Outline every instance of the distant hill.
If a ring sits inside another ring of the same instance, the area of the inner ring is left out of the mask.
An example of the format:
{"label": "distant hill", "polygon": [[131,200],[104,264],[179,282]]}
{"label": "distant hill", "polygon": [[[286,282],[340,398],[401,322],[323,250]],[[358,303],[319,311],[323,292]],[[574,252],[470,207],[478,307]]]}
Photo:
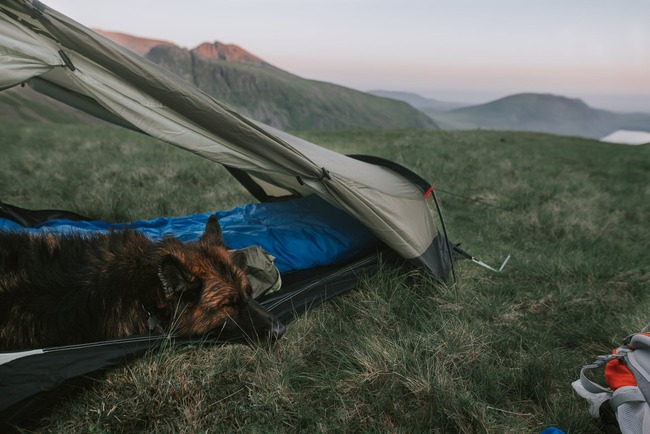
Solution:
{"label": "distant hill", "polygon": [[366,93],[378,96],[403,101],[420,110],[425,110],[437,112],[438,111],[448,111],[469,105],[463,103],[439,101],[439,100],[423,97],[420,95],[413,93],[395,91],[379,90],[373,90]]}
{"label": "distant hill", "polygon": [[619,129],[650,131],[650,115],[639,113],[618,113],[592,108],[579,99],[572,99],[560,96],[545,94],[526,93],[509,96],[484,104],[456,109],[446,112],[427,112],[444,129],[472,129],[477,128],[499,130],[531,131],[596,138],[601,138]]}
{"label": "distant hill", "polygon": [[[302,78],[282,70],[237,46],[218,42],[204,43],[191,50],[182,48],[171,42],[137,37],[121,33],[98,30],[100,34],[143,56],[185,79],[241,114],[283,130],[317,130],[419,128],[437,128],[435,122],[427,115],[405,103],[368,94],[333,84]],[[0,116],[7,118],[40,120],[50,122],[71,122],[86,121],[88,117],[75,114],[66,108],[59,110],[60,105],[53,105],[50,100],[26,89],[16,89],[15,94],[6,95],[0,94]],[[16,96],[28,100],[29,114],[23,109],[18,110]]]}

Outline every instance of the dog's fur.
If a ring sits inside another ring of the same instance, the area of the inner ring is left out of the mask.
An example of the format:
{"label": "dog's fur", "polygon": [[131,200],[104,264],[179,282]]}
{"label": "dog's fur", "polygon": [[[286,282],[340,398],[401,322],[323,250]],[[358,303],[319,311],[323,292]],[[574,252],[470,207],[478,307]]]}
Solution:
{"label": "dog's fur", "polygon": [[206,225],[205,232],[196,243],[185,244],[172,237],[153,243],[138,231],[129,230],[89,236],[32,235],[14,232],[0,232],[0,350],[14,350],[76,344],[151,333],[157,334],[170,332],[178,336],[212,336],[225,339],[248,337],[279,337],[284,329],[279,321],[252,299],[250,286],[243,272],[233,264],[223,243],[221,229],[216,218],[212,215]]}

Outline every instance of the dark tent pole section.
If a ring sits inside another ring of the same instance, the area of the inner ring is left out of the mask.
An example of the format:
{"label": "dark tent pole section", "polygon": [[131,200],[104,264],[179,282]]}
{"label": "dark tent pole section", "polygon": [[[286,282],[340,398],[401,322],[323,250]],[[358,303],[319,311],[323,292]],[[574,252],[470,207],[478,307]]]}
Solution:
{"label": "dark tent pole section", "polygon": [[260,304],[285,324],[302,314],[337,296],[356,288],[363,277],[370,276],[377,272],[384,257],[392,256],[391,252],[385,251],[384,254],[372,254],[343,266],[332,266],[309,270],[303,270],[282,275],[283,289],[277,293],[273,293],[260,299]]}
{"label": "dark tent pole section", "polygon": [[61,210],[29,210],[12,205],[0,202],[0,218],[3,218],[14,221],[25,227],[33,227],[43,222],[56,219],[63,219],[75,221],[87,221],[92,219],[69,211]]}

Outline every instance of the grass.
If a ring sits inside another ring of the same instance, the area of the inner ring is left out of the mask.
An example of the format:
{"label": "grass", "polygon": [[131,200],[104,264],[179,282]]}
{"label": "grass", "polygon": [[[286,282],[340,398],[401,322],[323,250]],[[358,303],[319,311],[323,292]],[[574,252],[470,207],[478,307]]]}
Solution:
{"label": "grass", "polygon": [[75,209],[81,214],[117,222],[166,215],[174,215],[197,212],[220,206],[231,207],[246,200],[246,193],[232,180],[226,180],[229,176],[223,168],[198,157],[142,135],[111,127],[94,127],[58,124],[46,126],[29,123],[19,123],[16,127],[5,123],[2,127],[3,170],[0,174],[0,200],[28,208]]}
{"label": "grass", "polygon": [[[31,432],[354,432],[537,433],[551,425],[570,433],[598,432],[600,426],[589,417],[586,404],[570,388],[582,365],[615,346],[627,334],[643,327],[648,321],[650,270],[647,260],[650,213],[650,148],[606,144],[584,139],[529,133],[474,131],[453,132],[407,130],[401,131],[301,133],[306,139],[345,153],[369,153],[398,161],[431,181],[435,186],[475,200],[439,193],[451,238],[479,258],[496,265],[510,252],[513,258],[502,274],[491,273],[463,260],[456,265],[458,282],[441,285],[425,275],[387,267],[359,287],[290,323],[287,333],[276,345],[174,348],[154,353],[105,374],[98,383],[62,401],[50,414],[29,428]],[[109,127],[57,126],[5,122],[1,124],[0,199],[15,205],[34,208],[62,208],[115,221],[225,209],[251,200],[220,167],[189,154],[133,133]]]}

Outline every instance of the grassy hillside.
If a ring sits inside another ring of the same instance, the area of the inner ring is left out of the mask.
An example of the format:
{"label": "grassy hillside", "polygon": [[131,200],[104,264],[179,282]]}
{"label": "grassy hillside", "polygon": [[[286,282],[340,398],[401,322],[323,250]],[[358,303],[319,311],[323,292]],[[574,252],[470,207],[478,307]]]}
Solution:
{"label": "grassy hillside", "polygon": [[[197,347],[160,351],[106,373],[97,384],[61,401],[49,415],[30,428],[35,432],[358,432],[537,433],[551,425],[573,433],[599,432],[599,425],[589,418],[586,405],[570,388],[581,367],[648,322],[650,270],[647,260],[650,211],[650,148],[622,146],[544,134],[473,131],[397,130],[301,133],[306,139],[346,153],[371,153],[402,163],[444,189],[505,208],[500,209],[440,193],[450,237],[479,258],[495,265],[509,253],[513,258],[501,275],[464,262],[456,263],[457,281],[442,285],[423,275],[387,267],[350,294],[342,296],[291,323],[285,336],[273,346]],[[0,199],[20,206],[68,209],[112,221],[228,208],[251,200],[220,168],[191,154],[114,127],[59,126],[55,129],[35,124],[0,121],[2,157],[0,161]]]}
{"label": "grassy hillside", "polygon": [[423,111],[438,121],[441,128],[460,129],[476,128],[498,130],[531,131],[596,138],[601,138],[619,129],[639,130],[650,131],[650,115],[615,113],[590,107],[580,100],[545,94],[531,94],[513,95],[484,104],[456,109],[442,113],[436,110],[424,109]]}
{"label": "grassy hillside", "polygon": [[176,47],[160,46],[151,50],[146,57],[194,84],[199,88],[243,114],[280,129],[350,129],[435,128],[435,123],[425,115],[404,102],[382,98],[333,84],[305,79],[270,66],[258,65],[203,58],[190,51]]}

